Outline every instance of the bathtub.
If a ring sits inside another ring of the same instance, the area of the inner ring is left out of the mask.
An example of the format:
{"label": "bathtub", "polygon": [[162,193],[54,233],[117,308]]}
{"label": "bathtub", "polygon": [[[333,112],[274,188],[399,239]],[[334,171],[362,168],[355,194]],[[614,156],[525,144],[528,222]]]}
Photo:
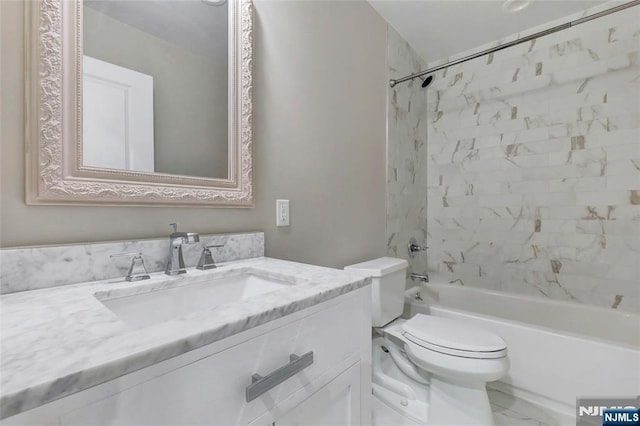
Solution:
{"label": "bathtub", "polygon": [[[508,375],[502,381],[491,383],[491,387],[510,393],[517,397],[539,404],[566,415],[575,416],[576,397],[634,396],[640,394],[640,315],[564,302],[465,287],[434,283],[411,288],[407,291],[404,316],[408,318],[418,313],[454,318],[481,326],[498,334],[506,341],[511,365]],[[422,300],[416,298],[417,293]]]}

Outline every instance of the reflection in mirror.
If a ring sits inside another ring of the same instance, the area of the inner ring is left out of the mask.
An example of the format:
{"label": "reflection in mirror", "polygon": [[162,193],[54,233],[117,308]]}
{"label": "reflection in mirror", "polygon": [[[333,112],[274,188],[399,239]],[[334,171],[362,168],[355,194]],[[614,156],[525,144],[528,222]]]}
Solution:
{"label": "reflection in mirror", "polygon": [[228,2],[224,1],[200,0],[84,0],[83,7],[83,121],[82,164],[89,167],[120,169],[222,179],[228,178],[229,126]]}

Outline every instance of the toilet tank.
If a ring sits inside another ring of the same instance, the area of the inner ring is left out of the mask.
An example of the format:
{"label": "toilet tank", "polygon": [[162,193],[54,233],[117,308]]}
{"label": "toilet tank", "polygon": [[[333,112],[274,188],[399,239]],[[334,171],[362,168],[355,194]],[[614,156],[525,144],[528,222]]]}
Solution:
{"label": "toilet tank", "polygon": [[346,266],[344,270],[358,270],[372,276],[372,322],[374,327],[380,327],[392,321],[400,316],[403,311],[406,275],[406,271],[408,264],[406,260],[397,258],[387,257],[383,257],[352,265]]}

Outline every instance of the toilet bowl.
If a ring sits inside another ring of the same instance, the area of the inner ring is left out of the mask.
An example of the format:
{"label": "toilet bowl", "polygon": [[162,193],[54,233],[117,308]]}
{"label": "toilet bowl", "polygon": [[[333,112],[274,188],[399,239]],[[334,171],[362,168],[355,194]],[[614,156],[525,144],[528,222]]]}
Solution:
{"label": "toilet bowl", "polygon": [[507,373],[509,366],[506,344],[499,336],[480,328],[456,320],[419,314],[406,321],[383,330],[389,344],[401,345],[408,359],[419,369],[427,373],[429,377],[429,407],[426,424],[435,425],[451,424],[456,425],[494,425],[493,418],[486,388],[486,382],[500,379]]}
{"label": "toilet bowl", "polygon": [[[506,344],[500,337],[488,331],[457,320],[418,314],[407,320],[397,319],[402,312],[404,298],[399,304],[398,293],[404,294],[404,282],[407,264],[405,260],[386,257],[344,268],[366,271],[373,276],[372,291],[373,327],[384,340],[373,345],[373,393],[397,411],[417,422],[426,425],[465,425],[490,426],[494,424],[486,387],[487,382],[500,379],[507,373],[509,366]],[[380,349],[389,354],[383,361]]]}

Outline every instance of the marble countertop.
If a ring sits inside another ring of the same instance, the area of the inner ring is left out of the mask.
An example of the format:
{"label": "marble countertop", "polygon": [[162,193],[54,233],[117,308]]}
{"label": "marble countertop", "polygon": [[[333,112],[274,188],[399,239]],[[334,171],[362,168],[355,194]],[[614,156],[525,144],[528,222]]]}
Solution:
{"label": "marble countertop", "polygon": [[[257,258],[231,262],[209,271],[189,270],[187,274],[171,277],[156,272],[149,280],[131,283],[123,279],[98,281],[16,293],[0,296],[1,332],[1,378],[0,411],[5,418],[178,355],[336,297],[370,284],[372,280],[355,271],[345,271],[268,258]],[[254,273],[290,283],[287,287],[237,302],[219,305],[209,310],[195,312],[185,316],[139,329],[129,327],[101,303],[96,294],[103,300],[112,297],[195,283],[240,272]]]}

